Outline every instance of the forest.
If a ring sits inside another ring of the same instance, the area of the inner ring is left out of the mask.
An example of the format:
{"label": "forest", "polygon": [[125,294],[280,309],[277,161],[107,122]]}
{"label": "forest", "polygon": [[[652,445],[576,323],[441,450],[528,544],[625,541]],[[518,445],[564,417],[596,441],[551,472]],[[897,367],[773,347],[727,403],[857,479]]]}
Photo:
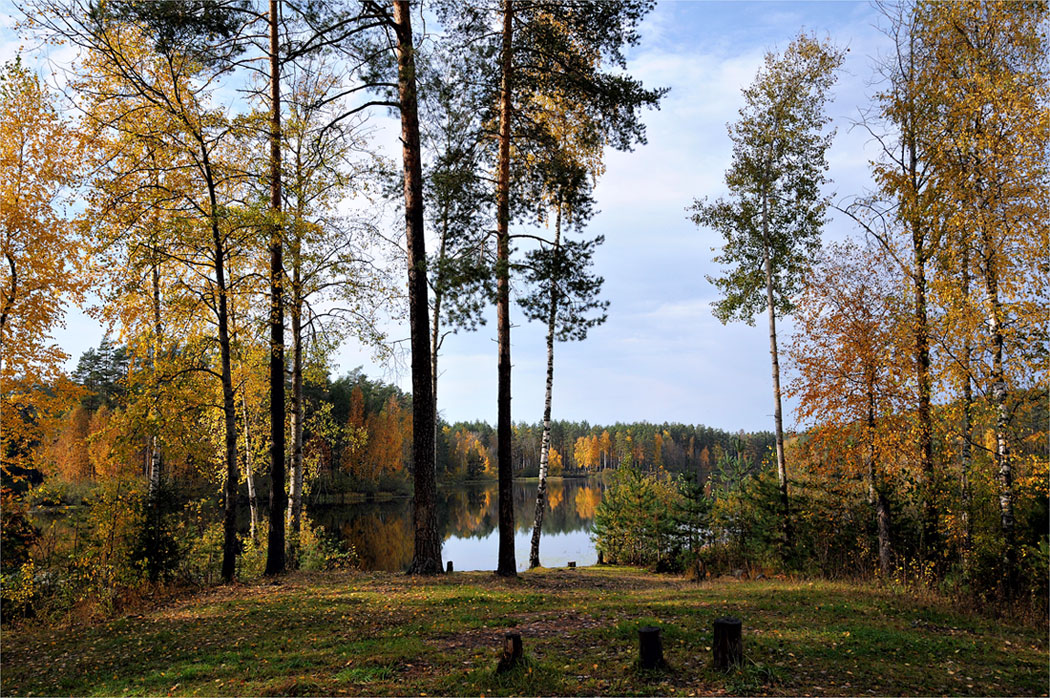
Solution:
{"label": "forest", "polygon": [[[672,93],[631,74],[656,2],[285,0],[16,0],[10,23],[20,38],[64,57],[49,68],[21,48],[0,74],[0,475],[2,479],[2,619],[6,628],[59,627],[79,617],[107,623],[154,600],[267,588],[262,583],[323,586],[338,597],[381,566],[384,544],[400,569],[388,582],[407,609],[414,593],[457,593],[443,547],[456,537],[488,540],[495,575],[469,577],[495,605],[514,602],[516,583],[537,614],[564,612],[576,588],[541,565],[541,541],[583,520],[599,564],[579,577],[591,602],[609,587],[682,600],[705,584],[782,601],[778,585],[803,583],[864,605],[889,588],[925,614],[938,605],[1016,620],[1021,644],[1045,660],[1046,644],[1025,634],[1045,625],[1050,592],[1050,334],[1050,34],[1047,2],[901,0],[873,5],[882,42],[863,77],[845,74],[850,46],[795,26],[764,53],[727,128],[732,153],[719,185],[673,205],[711,249],[710,312],[720,324],[759,325],[768,347],[761,431],[642,421],[595,424],[558,418],[566,378],[554,365],[578,341],[596,358],[610,346],[593,338],[615,314],[601,262],[607,242],[599,187],[611,164],[647,147],[647,125]],[[446,422],[442,360],[461,336],[492,331],[496,394],[473,396],[482,420]],[[514,662],[513,681],[446,666],[444,692],[662,693],[676,689],[632,668],[610,683],[532,683],[535,665]],[[869,189],[838,188],[831,103],[846,80],[868,85],[851,127],[864,135]],[[818,677],[789,679],[770,657],[728,678],[701,672],[701,692],[810,692]],[[74,308],[83,309],[108,332],[76,361],[55,337]],[[383,669],[351,691],[399,694],[416,681],[396,646]],[[890,693],[1043,692],[1024,682],[884,685]],[[543,414],[512,400],[512,375],[542,355]],[[230,693],[331,693],[342,683],[286,684],[270,675]],[[13,691],[120,692],[120,683],[38,684],[20,675]],[[333,510],[396,500],[406,509],[343,522]],[[390,370],[383,380],[339,363],[347,345]],[[684,616],[667,617],[664,638],[705,642]],[[337,533],[355,526],[385,531],[362,549]],[[595,484],[562,509],[563,477]],[[180,682],[149,678],[136,691],[190,691]],[[689,369],[670,351],[656,360],[669,378]],[[525,346],[520,321],[541,328],[545,346]],[[1040,660],[1015,654],[1014,661],[1045,677]],[[828,235],[831,220],[848,222],[848,236]],[[449,502],[474,509],[469,527]],[[870,629],[871,657],[887,651]],[[527,569],[515,536],[528,538]],[[730,395],[692,395],[716,405]]]}

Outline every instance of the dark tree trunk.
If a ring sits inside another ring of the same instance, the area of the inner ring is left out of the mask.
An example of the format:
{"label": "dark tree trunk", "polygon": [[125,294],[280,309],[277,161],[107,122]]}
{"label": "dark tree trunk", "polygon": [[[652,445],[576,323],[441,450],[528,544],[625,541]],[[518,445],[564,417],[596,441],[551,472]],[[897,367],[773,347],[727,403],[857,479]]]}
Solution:
{"label": "dark tree trunk", "polygon": [[223,400],[224,434],[226,477],[224,489],[224,532],[223,555],[221,572],[224,582],[232,583],[235,572],[235,564],[239,546],[237,538],[236,520],[238,496],[237,448],[236,422],[229,328],[228,290],[225,272],[226,247],[219,228],[215,183],[210,172],[210,162],[206,148],[201,147],[210,203],[210,219],[213,247],[216,294],[217,298],[216,309],[217,330],[220,352],[220,370]]}
{"label": "dark tree trunk", "polygon": [[867,437],[867,459],[869,483],[869,501],[874,507],[876,516],[880,570],[883,577],[887,579],[892,571],[891,523],[888,502],[879,480],[875,436],[876,429],[874,387],[870,381],[868,390]]}
{"label": "dark tree trunk", "polygon": [[509,208],[511,117],[513,0],[505,0],[504,4],[501,89],[500,100],[499,146],[497,180],[497,307],[498,343],[498,417],[497,432],[498,488],[498,517],[499,539],[497,575],[516,576],[512,480],[513,476],[512,459],[510,324]]}
{"label": "dark tree trunk", "polygon": [[278,47],[278,0],[270,0],[269,23],[270,37],[271,107],[270,142],[271,211],[270,266],[270,312],[269,316],[270,336],[270,417],[271,425],[270,468],[271,484],[267,557],[265,571],[267,575],[281,574],[285,569],[285,513],[287,498],[285,488],[285,405],[283,287],[283,245],[279,217],[281,210],[281,160],[280,81]]}
{"label": "dark tree trunk", "polygon": [[[160,351],[162,327],[161,322],[159,264],[159,249],[155,242],[151,250],[151,295],[154,329],[154,335],[150,353],[150,360],[152,376],[152,404],[151,408],[155,419],[159,418],[158,412],[159,400],[159,388],[157,380],[157,365],[158,355]],[[150,439],[148,471],[148,491],[151,497],[157,492],[162,476],[162,460],[160,448],[160,441],[155,422],[153,426],[154,432]]]}
{"label": "dark tree trunk", "polygon": [[442,572],[441,543],[437,524],[435,452],[435,421],[430,349],[426,270],[426,261],[420,144],[416,88],[416,74],[409,2],[405,0],[395,0],[393,7],[397,40],[398,86],[402,132],[407,252],[412,358],[414,491],[413,509],[415,534],[413,559],[409,569],[411,574],[438,574]]}
{"label": "dark tree trunk", "polygon": [[[961,429],[961,487],[963,530],[963,547],[964,565],[967,569],[970,563],[973,545],[972,538],[972,492],[970,478],[970,471],[972,463],[972,416],[973,402],[971,373],[972,347],[968,335],[964,340],[961,358],[963,375],[962,386],[963,411]],[[965,238],[962,242],[961,277],[962,300],[969,311],[970,291],[970,244]]]}
{"label": "dark tree trunk", "polygon": [[913,226],[913,249],[915,304],[915,354],[918,395],[917,417],[919,422],[918,440],[920,468],[923,478],[921,535],[920,548],[923,558],[929,560],[937,545],[937,512],[934,494],[936,487],[932,454],[931,391],[928,316],[926,296],[926,255],[924,235],[917,221]]}

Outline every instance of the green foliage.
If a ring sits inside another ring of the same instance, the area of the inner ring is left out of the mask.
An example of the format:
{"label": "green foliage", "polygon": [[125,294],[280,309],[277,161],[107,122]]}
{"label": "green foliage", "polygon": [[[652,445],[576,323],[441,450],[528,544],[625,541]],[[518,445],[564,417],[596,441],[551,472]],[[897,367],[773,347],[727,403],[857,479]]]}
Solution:
{"label": "green foliage", "polygon": [[[718,490],[712,481],[712,493],[716,495],[712,505],[710,517],[711,533],[714,543],[701,553],[705,566],[714,573],[725,573],[737,569],[780,568],[779,542],[782,525],[780,518],[779,491],[775,472],[771,468],[757,473],[749,473],[738,479],[729,479],[724,470],[720,483],[723,489]],[[731,464],[734,459],[728,459],[724,464]]]}
{"label": "green foliage", "polygon": [[664,570],[677,568],[682,547],[682,533],[674,513],[681,509],[681,493],[675,481],[649,474],[643,474],[633,467],[628,466],[619,468],[596,511],[592,534],[597,548],[609,563],[642,565]]}
{"label": "green foliage", "polygon": [[87,409],[93,411],[103,406],[113,409],[125,394],[126,390],[125,380],[127,376],[130,364],[127,348],[112,341],[107,336],[102,339],[97,350],[90,348],[81,355],[72,376],[73,380],[88,391],[80,403]]}
{"label": "green foliage", "polygon": [[825,154],[833,135],[821,132],[830,121],[823,108],[844,52],[805,34],[800,34],[780,56],[769,52],[755,82],[744,91],[745,103],[740,120],[728,128],[734,144],[734,160],[725,177],[732,198],[713,201],[695,200],[692,219],[698,226],[713,228],[726,240],[716,261],[728,268],[723,276],[707,278],[721,291],[723,298],[713,304],[714,315],[724,323],[738,319],[753,325],[756,316],[768,308],[767,285],[771,285],[774,309],[779,316],[793,310],[792,298],[801,288],[805,271],[819,248],[819,238],[828,201],[820,196],[827,166]]}
{"label": "green foliage", "polygon": [[35,606],[38,602],[39,592],[36,576],[36,567],[31,559],[12,571],[0,573],[0,618],[5,622],[34,615]]}
{"label": "green foliage", "polygon": [[179,577],[185,582],[197,584],[210,584],[219,578],[224,533],[222,522],[213,520],[209,512],[215,508],[214,502],[206,499],[190,501],[185,505],[177,526],[177,536],[180,546],[180,563]]}

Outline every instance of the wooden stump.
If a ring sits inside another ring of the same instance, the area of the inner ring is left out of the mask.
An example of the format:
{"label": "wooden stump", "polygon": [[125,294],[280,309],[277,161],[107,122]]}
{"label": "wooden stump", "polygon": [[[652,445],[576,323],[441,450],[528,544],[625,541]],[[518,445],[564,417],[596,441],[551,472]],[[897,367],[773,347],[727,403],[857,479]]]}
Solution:
{"label": "wooden stump", "polygon": [[497,672],[500,673],[507,671],[522,663],[523,657],[522,641],[520,633],[514,632],[507,632],[504,636],[503,654],[497,667]]}
{"label": "wooden stump", "polygon": [[446,572],[451,574],[454,570],[453,569],[453,563],[450,559],[447,563]]}
{"label": "wooden stump", "polygon": [[649,626],[639,627],[639,664],[642,669],[658,669],[665,666],[662,648],[661,631],[659,627]]}
{"label": "wooden stump", "polygon": [[715,667],[725,672],[733,667],[742,663],[743,655],[742,632],[742,624],[740,618],[724,617],[714,620],[714,633],[712,649]]}

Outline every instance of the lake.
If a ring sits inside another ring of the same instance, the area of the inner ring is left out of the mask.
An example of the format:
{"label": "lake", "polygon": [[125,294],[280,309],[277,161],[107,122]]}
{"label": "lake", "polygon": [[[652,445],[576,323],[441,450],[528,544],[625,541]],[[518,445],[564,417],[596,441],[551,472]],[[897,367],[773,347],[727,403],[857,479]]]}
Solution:
{"label": "lake", "polygon": [[[310,515],[314,522],[355,547],[363,570],[403,571],[411,563],[413,548],[412,507],[410,497],[391,501],[376,501],[312,508]],[[485,482],[442,487],[438,491],[438,518],[443,540],[442,562],[452,561],[456,571],[495,570],[497,565],[498,531],[497,483]],[[597,563],[597,553],[589,535],[596,507],[601,500],[604,484],[594,479],[552,478],[548,482],[548,499],[540,544],[540,563],[546,567],[561,567],[571,560],[582,566]],[[515,481],[513,485],[515,522],[515,550],[517,567],[520,572],[527,569],[538,482]]]}

